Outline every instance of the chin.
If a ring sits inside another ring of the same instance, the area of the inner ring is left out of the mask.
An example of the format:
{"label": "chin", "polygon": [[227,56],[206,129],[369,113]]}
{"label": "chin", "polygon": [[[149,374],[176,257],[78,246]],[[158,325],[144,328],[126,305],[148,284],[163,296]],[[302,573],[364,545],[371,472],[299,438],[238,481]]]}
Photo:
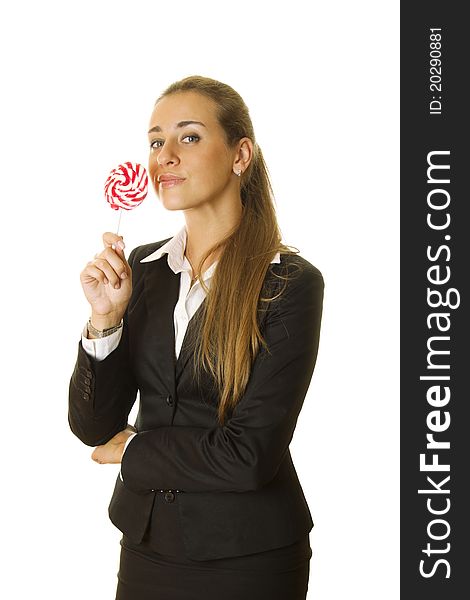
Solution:
{"label": "chin", "polygon": [[182,210],[192,208],[191,203],[179,197],[172,197],[168,194],[165,198],[165,193],[159,196],[160,201],[165,209],[170,210]]}

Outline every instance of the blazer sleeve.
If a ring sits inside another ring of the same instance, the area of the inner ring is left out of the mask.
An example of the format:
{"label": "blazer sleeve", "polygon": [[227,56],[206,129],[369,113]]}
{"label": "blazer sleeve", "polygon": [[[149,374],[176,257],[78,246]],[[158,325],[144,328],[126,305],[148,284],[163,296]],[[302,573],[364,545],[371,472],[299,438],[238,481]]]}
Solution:
{"label": "blazer sleeve", "polygon": [[[104,444],[120,431],[126,429],[128,416],[136,399],[137,391],[137,386],[129,358],[128,327],[128,316],[127,309],[123,319],[122,335],[118,346],[103,360],[96,360],[85,352],[80,339],[78,346],[78,354],[69,385],[68,420],[72,432],[85,444],[89,446],[95,446]],[[132,270],[134,257],[137,247],[130,254],[128,262]]]}
{"label": "blazer sleeve", "polygon": [[208,428],[180,426],[167,426],[139,432],[133,439],[122,458],[121,470],[125,486],[139,494],[156,489],[174,489],[190,492],[220,492],[257,490],[272,480],[276,474],[291,441],[298,417],[312,377],[318,351],[324,287],[323,274],[306,260],[306,265],[299,276],[290,280],[275,309],[267,312],[264,334],[270,353],[263,348],[255,359],[245,392],[225,425]]}

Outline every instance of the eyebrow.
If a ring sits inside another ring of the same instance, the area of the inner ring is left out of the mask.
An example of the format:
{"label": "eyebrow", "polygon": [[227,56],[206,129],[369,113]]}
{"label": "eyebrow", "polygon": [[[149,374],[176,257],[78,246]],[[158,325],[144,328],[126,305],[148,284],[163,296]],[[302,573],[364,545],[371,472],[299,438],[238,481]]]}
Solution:
{"label": "eyebrow", "polygon": [[[176,127],[179,128],[192,124],[197,124],[206,127],[202,122],[191,120],[187,120],[185,121],[181,121],[177,123]],[[163,130],[157,125],[149,130],[148,133],[156,132],[160,132]]]}

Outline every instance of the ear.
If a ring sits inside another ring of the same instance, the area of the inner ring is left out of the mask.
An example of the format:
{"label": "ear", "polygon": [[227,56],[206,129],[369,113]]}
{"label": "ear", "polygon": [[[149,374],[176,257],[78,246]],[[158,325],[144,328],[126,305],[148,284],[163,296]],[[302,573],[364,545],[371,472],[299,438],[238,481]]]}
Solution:
{"label": "ear", "polygon": [[244,173],[248,167],[252,159],[253,155],[253,143],[251,139],[247,137],[243,137],[245,138],[240,139],[238,143],[235,160],[232,167],[235,172],[240,170]]}

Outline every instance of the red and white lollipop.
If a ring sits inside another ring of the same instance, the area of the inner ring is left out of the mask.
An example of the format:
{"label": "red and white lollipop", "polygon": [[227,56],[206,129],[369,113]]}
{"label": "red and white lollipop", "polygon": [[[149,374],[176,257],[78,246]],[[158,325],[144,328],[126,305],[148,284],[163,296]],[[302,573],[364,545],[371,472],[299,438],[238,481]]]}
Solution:
{"label": "red and white lollipop", "polygon": [[[131,210],[139,206],[146,197],[148,192],[148,177],[146,169],[140,163],[126,162],[112,170],[107,179],[104,186],[105,198],[113,210],[117,210],[122,209],[127,210]],[[120,218],[122,213],[120,213],[119,222],[120,224]]]}

